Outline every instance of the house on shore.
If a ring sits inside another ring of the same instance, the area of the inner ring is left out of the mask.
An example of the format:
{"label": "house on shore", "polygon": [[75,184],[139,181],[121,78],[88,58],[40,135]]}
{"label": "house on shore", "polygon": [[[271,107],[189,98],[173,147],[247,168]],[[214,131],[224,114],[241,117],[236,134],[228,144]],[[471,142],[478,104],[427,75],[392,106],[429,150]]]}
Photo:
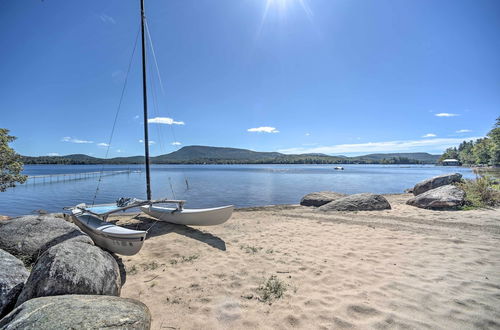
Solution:
{"label": "house on shore", "polygon": [[461,164],[459,160],[455,159],[445,159],[442,161],[442,165],[445,166],[460,166]]}

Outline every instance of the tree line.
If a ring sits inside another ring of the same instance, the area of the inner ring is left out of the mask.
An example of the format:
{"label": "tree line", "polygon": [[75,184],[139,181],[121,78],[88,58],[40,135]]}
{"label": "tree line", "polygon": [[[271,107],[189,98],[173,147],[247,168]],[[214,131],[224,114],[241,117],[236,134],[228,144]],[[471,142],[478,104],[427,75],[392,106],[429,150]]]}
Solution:
{"label": "tree line", "polygon": [[438,162],[440,163],[445,159],[456,159],[465,165],[485,165],[500,166],[500,117],[498,117],[492,130],[487,135],[485,138],[481,138],[474,141],[464,141],[457,147],[448,148],[440,158]]}

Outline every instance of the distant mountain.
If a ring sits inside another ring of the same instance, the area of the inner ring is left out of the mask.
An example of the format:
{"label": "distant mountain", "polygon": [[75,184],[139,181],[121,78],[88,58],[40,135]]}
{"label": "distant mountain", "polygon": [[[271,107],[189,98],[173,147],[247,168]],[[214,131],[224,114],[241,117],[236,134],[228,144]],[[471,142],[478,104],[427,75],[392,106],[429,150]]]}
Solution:
{"label": "distant mountain", "polygon": [[151,158],[151,161],[157,163],[177,161],[190,161],[223,160],[232,160],[243,161],[245,160],[252,161],[277,158],[283,155],[277,152],[259,152],[243,149],[219,147],[199,146],[186,146],[174,152],[167,154]]}
{"label": "distant mountain", "polygon": [[[156,164],[344,164],[353,163],[370,164],[374,163],[381,164],[432,164],[437,162],[439,155],[433,155],[426,153],[405,153],[371,154],[363,156],[352,157],[342,156],[330,156],[319,153],[291,155],[274,152],[258,152],[245,149],[203,146],[186,146],[174,152],[150,158],[151,163]],[[23,160],[25,164],[140,164],[144,163],[144,156],[119,157],[107,159],[97,158],[82,154],[72,154],[64,156],[44,156],[36,157],[24,156]]]}

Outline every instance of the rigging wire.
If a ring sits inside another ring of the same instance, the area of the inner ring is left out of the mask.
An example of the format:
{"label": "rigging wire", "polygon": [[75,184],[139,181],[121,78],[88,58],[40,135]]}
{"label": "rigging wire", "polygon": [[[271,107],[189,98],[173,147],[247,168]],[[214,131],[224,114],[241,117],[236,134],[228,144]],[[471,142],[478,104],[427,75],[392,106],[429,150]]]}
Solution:
{"label": "rigging wire", "polygon": [[[156,71],[160,85],[161,91],[163,96],[165,96],[165,92],[157,60],[155,51],[154,46],[150,32],[147,19],[145,19],[146,32],[154,62]],[[173,140],[173,145],[176,145],[177,140],[173,125],[172,123],[170,126],[171,133]],[[182,168],[182,172],[186,186],[186,191],[189,190],[189,186],[188,179],[186,175],[184,170]],[[161,126],[158,129],[158,133],[160,140],[162,137],[161,132]],[[159,117],[159,113],[158,109],[154,108],[157,117]],[[156,95],[153,87],[153,99],[155,99]],[[157,100],[153,100],[155,101],[157,107]]]}
{"label": "rigging wire", "polygon": [[[119,101],[115,115],[112,127],[111,133],[108,140],[107,147],[104,160],[108,158],[109,153],[118,117],[121,107],[128,80],[129,75],[137,45],[139,34],[139,29],[135,39],[134,45],[130,59],[125,78]],[[104,170],[104,163],[101,168],[97,185],[95,193],[92,202],[92,206],[94,205],[97,197],[102,179],[102,177]]]}

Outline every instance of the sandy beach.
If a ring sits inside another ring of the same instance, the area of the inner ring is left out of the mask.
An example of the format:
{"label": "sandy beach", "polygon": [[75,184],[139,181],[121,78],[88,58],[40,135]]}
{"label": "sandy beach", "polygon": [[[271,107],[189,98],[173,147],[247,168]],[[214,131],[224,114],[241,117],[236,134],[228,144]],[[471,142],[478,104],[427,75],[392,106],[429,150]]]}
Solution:
{"label": "sandy beach", "polygon": [[[314,208],[290,205],[238,209],[227,223],[212,227],[189,227],[155,222],[143,215],[118,216],[119,223],[136,228],[151,228],[146,243],[138,255],[122,258],[125,275],[121,296],[140,300],[148,306],[152,314],[152,329],[265,329],[402,328],[460,329],[500,327],[500,209],[461,211],[432,211],[404,205],[410,194],[386,195],[392,206],[392,210],[324,213]],[[282,284],[286,290],[281,298],[266,297],[261,287],[271,278]]]}

